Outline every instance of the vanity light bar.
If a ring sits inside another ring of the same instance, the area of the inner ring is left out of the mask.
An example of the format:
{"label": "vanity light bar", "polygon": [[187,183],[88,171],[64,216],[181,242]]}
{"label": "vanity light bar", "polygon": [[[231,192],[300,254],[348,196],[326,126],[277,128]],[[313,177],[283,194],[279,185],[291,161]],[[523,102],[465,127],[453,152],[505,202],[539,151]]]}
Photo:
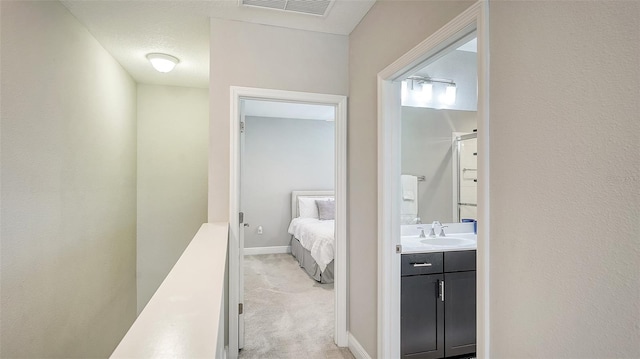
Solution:
{"label": "vanity light bar", "polygon": [[449,85],[453,86],[457,86],[453,80],[444,79],[440,78],[435,78],[419,76],[412,76],[407,78],[408,80],[412,80],[417,82],[420,83],[440,83]]}

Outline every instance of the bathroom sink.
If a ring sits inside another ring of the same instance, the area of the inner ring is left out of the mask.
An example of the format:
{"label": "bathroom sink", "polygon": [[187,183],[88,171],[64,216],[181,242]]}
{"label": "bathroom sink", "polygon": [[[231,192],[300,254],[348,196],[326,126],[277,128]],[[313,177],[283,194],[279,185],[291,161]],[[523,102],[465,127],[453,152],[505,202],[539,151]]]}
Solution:
{"label": "bathroom sink", "polygon": [[429,237],[425,238],[413,233],[409,236],[406,232],[401,236],[402,254],[415,253],[444,252],[449,251],[457,251],[472,250],[476,249],[477,237],[475,233],[451,233],[444,237],[437,237],[433,238]]}
{"label": "bathroom sink", "polygon": [[420,240],[421,243],[434,246],[460,247],[472,246],[476,244],[476,240],[454,237],[437,237],[435,238],[427,238]]}

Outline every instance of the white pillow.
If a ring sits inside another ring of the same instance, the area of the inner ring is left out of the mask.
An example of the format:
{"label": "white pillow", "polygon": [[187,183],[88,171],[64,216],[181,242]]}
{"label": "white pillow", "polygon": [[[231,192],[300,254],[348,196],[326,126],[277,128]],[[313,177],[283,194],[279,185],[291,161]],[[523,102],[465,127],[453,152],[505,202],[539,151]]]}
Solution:
{"label": "white pillow", "polygon": [[332,200],[334,197],[298,197],[298,212],[300,218],[312,218],[319,219],[318,206],[317,208],[316,200]]}

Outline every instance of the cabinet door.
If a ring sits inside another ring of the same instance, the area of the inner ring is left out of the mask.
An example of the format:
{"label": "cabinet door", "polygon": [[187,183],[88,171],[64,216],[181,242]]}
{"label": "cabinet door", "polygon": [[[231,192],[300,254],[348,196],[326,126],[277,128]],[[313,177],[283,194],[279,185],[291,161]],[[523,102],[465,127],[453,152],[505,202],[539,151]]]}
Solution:
{"label": "cabinet door", "polygon": [[476,271],[467,271],[469,272],[444,273],[445,287],[445,353],[447,357],[472,353],[476,353]]}
{"label": "cabinet door", "polygon": [[444,305],[439,296],[439,284],[443,278],[443,274],[407,276],[401,278],[401,347],[402,357],[406,359],[432,359],[444,357]]}

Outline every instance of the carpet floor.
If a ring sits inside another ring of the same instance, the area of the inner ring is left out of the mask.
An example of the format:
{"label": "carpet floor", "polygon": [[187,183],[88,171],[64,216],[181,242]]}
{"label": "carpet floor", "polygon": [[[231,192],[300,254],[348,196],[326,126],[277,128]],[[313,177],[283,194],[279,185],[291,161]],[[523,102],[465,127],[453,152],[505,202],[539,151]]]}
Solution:
{"label": "carpet floor", "polygon": [[348,348],[339,348],[333,343],[334,320],[334,292],[333,284],[321,284],[309,277],[290,254],[269,254],[263,255],[245,256],[245,298],[244,302],[245,332],[245,346],[240,352],[241,359],[286,359],[291,358],[314,359],[354,359]]}

